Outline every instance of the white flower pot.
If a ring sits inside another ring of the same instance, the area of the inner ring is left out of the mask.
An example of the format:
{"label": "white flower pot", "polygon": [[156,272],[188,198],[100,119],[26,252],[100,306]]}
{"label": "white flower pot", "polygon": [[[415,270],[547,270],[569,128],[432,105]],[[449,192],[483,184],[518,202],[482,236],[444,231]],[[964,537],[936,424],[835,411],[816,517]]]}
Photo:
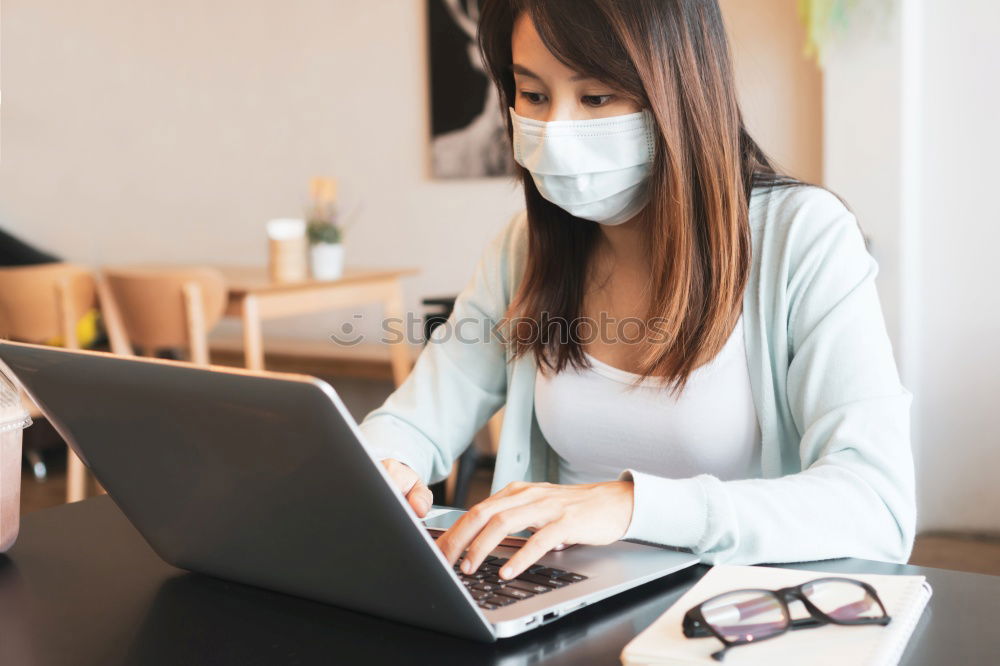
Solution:
{"label": "white flower pot", "polygon": [[310,249],[312,277],[317,280],[336,280],[342,276],[344,267],[344,248],[342,243],[318,243],[312,245]]}

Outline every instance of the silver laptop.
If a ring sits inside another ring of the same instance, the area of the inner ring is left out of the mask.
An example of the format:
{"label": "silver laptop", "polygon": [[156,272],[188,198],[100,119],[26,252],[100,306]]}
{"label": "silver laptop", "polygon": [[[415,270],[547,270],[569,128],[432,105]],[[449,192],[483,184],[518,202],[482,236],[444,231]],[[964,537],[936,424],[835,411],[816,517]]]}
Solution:
{"label": "silver laptop", "polygon": [[576,546],[546,555],[517,581],[499,584],[495,569],[515,551],[501,546],[473,576],[461,575],[446,562],[431,536],[363,444],[362,435],[333,388],[315,377],[214,367],[210,369],[179,362],[128,358],[0,341],[0,358],[159,556],[173,566],[323,602],[425,628],[483,641],[516,635],[551,622],[575,610],[697,563],[697,557],[687,552],[622,542],[602,547]]}

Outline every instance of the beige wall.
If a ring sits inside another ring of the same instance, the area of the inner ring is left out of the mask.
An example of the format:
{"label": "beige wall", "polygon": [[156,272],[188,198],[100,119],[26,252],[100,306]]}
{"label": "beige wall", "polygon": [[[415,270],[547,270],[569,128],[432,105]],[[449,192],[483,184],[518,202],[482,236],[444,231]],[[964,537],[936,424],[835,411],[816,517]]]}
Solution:
{"label": "beige wall", "polygon": [[[365,200],[364,216],[349,233],[348,257],[354,265],[419,265],[422,275],[407,282],[407,306],[417,310],[419,296],[455,292],[463,286],[484,243],[520,207],[521,195],[506,179],[435,183],[427,178],[427,125],[424,6],[420,0],[293,0],[281,3],[222,0],[90,0],[4,0],[2,25],[3,145],[0,167],[0,225],[71,259],[88,263],[142,261],[260,263],[266,258],[261,226],[267,218],[299,214],[308,178],[316,173],[335,176]],[[795,16],[795,0],[724,0],[722,4],[732,33],[743,107],[750,127],[767,151],[791,173],[814,181],[820,178],[820,87],[818,71],[800,57],[802,33]],[[322,339],[342,315],[275,323],[267,332]]]}
{"label": "beige wall", "polygon": [[805,31],[797,16],[797,0],[720,0],[731,43],[741,103],[749,131],[781,168],[792,175],[810,182],[823,183],[822,165],[822,74],[816,64],[802,55],[805,39]]}

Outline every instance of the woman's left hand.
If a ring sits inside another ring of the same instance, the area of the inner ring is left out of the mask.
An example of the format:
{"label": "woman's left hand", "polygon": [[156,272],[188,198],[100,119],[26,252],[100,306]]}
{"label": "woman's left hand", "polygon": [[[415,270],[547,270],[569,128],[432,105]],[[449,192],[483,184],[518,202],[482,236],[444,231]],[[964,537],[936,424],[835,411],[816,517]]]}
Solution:
{"label": "woman's left hand", "polygon": [[603,545],[617,541],[626,533],[631,522],[633,502],[633,483],[629,481],[612,481],[591,484],[567,485],[540,483],[512,482],[497,493],[469,509],[456,523],[437,539],[437,544],[451,565],[467,550],[462,566],[463,572],[470,573],[476,570],[490,553],[508,534],[531,528],[536,531],[499,572],[501,577],[507,579],[515,578],[545,554],[561,544]]}

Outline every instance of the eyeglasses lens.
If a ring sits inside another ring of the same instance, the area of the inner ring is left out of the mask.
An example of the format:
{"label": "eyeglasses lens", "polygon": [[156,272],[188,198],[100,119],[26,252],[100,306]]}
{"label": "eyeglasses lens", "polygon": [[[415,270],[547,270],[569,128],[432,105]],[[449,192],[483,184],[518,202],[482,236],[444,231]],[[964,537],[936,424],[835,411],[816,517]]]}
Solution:
{"label": "eyeglasses lens", "polygon": [[775,595],[769,593],[756,591],[737,591],[708,602],[702,606],[702,613],[707,623],[729,641],[754,641],[782,632],[787,626],[789,621],[783,606]]}
{"label": "eyeglasses lens", "polygon": [[846,621],[882,617],[884,613],[878,603],[862,586],[842,581],[819,581],[804,585],[802,589],[805,596],[821,611],[834,619]]}

